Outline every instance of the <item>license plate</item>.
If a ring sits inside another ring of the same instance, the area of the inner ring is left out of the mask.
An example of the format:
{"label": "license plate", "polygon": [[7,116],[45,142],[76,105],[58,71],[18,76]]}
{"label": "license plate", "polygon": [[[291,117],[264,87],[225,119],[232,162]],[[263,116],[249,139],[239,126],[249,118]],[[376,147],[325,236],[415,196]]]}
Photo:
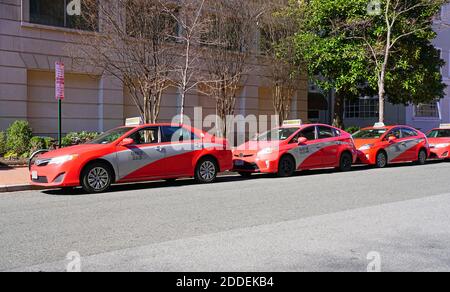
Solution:
{"label": "license plate", "polygon": [[242,160],[236,160],[235,163],[236,166],[243,166],[244,165],[244,161]]}
{"label": "license plate", "polygon": [[31,175],[33,180],[34,180],[38,179],[38,175],[37,171],[32,171],[32,175]]}

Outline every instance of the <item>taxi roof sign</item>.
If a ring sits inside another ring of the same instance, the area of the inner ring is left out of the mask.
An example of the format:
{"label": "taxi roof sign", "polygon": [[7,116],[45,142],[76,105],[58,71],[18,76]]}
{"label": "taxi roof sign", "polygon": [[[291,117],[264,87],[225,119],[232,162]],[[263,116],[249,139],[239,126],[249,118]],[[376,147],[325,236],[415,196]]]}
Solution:
{"label": "taxi roof sign", "polygon": [[283,122],[283,126],[299,126],[303,125],[303,124],[301,119],[296,119],[298,120],[284,120]]}
{"label": "taxi roof sign", "polygon": [[442,124],[440,125],[440,129],[450,129],[450,123],[448,124]]}
{"label": "taxi roof sign", "polygon": [[381,128],[385,127],[385,124],[381,122],[377,123],[375,123],[374,126],[374,128]]}
{"label": "taxi roof sign", "polygon": [[127,118],[125,124],[125,126],[135,126],[142,125],[143,123],[142,118],[140,117],[134,117],[132,118]]}

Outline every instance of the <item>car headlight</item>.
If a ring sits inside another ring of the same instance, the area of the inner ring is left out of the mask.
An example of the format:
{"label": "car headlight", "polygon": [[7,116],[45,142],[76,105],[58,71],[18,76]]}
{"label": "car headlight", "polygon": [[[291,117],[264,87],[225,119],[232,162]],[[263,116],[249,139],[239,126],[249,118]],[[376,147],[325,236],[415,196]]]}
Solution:
{"label": "car headlight", "polygon": [[450,145],[450,143],[445,143],[441,144],[437,144],[434,146],[436,149],[440,149],[449,147]]}
{"label": "car headlight", "polygon": [[258,152],[258,155],[265,155],[272,154],[274,151],[274,149],[270,148],[266,148]]}
{"label": "car headlight", "polygon": [[64,155],[66,156],[61,156],[53,158],[50,160],[49,165],[59,165],[72,160],[76,159],[79,156],[77,155]]}
{"label": "car headlight", "polygon": [[362,146],[357,150],[364,151],[371,149],[374,145],[375,144],[373,144],[367,144]]}

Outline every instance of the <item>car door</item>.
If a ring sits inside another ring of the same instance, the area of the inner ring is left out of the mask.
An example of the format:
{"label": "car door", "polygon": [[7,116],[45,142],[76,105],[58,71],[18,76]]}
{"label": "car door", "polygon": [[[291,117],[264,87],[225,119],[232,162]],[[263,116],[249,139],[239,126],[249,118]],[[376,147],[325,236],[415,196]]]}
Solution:
{"label": "car door", "polygon": [[148,179],[164,177],[166,172],[166,165],[164,162],[165,156],[165,151],[161,144],[159,127],[146,127],[135,132],[128,137],[134,139],[134,144],[127,146],[118,146],[117,153],[117,161],[119,173],[119,177],[121,181],[128,181]]}
{"label": "car door", "polygon": [[325,126],[318,126],[318,138],[317,142],[321,148],[320,152],[321,160],[321,165],[325,167],[333,167],[337,164],[338,160],[338,156],[339,146],[338,141],[336,141],[335,132],[333,128]]}
{"label": "car door", "polygon": [[405,145],[406,149],[405,153],[403,154],[405,161],[414,161],[418,159],[418,155],[421,145],[422,140],[417,131],[414,130],[409,128],[402,128],[402,141]]}
{"label": "car door", "polygon": [[164,149],[166,156],[165,160],[167,169],[167,174],[171,176],[189,176],[193,174],[195,165],[193,165],[198,151],[202,150],[200,143],[196,143],[199,139],[193,132],[183,127],[175,126],[161,126],[162,142],[161,146]]}
{"label": "car door", "polygon": [[295,157],[297,164],[297,169],[309,169],[319,167],[321,166],[320,146],[317,142],[317,132],[315,126],[309,126],[299,132],[293,139],[292,143],[297,143],[299,137],[303,137],[307,139],[307,141],[304,145],[300,145],[289,152]]}
{"label": "car door", "polygon": [[[402,133],[401,128],[394,128],[386,135],[384,139],[388,144],[385,149],[388,156],[388,161],[391,162],[398,162],[403,161],[402,155],[406,152],[407,148],[402,137]],[[397,137],[396,138],[396,140],[391,142],[388,141],[391,136]]]}

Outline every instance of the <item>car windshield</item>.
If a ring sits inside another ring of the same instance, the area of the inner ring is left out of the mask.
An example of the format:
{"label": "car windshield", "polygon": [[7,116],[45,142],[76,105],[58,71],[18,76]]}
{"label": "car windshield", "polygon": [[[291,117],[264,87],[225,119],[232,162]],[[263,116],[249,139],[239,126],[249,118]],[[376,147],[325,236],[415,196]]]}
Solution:
{"label": "car windshield", "polygon": [[87,143],[88,144],[107,144],[111,143],[115,141],[126,133],[133,129],[132,127],[121,127],[123,128],[118,128],[110,130],[100,135],[100,136],[93,140]]}
{"label": "car windshield", "polygon": [[272,130],[260,135],[253,140],[257,141],[282,141],[286,140],[294,134],[300,129],[298,128],[280,128]]}
{"label": "car windshield", "polygon": [[358,139],[378,139],[382,137],[387,131],[387,129],[366,129],[368,130],[363,130],[356,132],[353,136],[353,138]]}
{"label": "car windshield", "polygon": [[438,130],[434,130],[430,132],[427,136],[429,138],[450,138],[450,129],[440,129]]}

